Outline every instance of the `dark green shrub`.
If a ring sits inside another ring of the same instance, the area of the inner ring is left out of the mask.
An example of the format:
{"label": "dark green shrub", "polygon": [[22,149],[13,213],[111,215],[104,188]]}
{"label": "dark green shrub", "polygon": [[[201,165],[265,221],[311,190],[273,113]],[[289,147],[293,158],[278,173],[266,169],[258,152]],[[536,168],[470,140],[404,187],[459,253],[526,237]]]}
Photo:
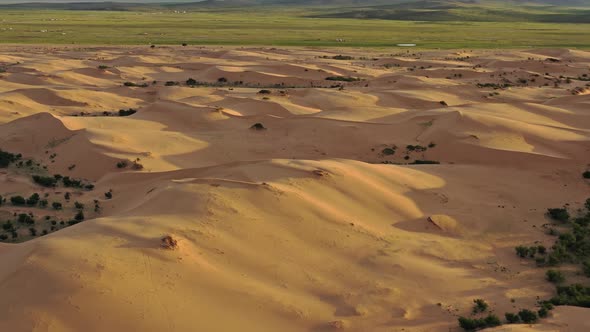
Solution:
{"label": "dark green shrub", "polygon": [[84,204],[81,203],[77,201],[74,204],[75,208],[80,210],[84,209]]}
{"label": "dark green shrub", "polygon": [[546,318],[548,315],[548,310],[546,308],[543,308],[539,309],[537,313],[540,318]]}
{"label": "dark green shrub", "polygon": [[20,215],[19,213],[17,220],[19,223],[32,224],[34,223],[34,219],[31,215],[23,213],[21,213]]}
{"label": "dark green shrub", "polygon": [[559,221],[563,222],[567,222],[570,218],[569,212],[564,208],[549,208],[547,213],[550,218]]}
{"label": "dark green shrub", "polygon": [[81,211],[81,210],[77,212],[74,218],[75,220],[79,221],[83,221],[85,218],[83,211]]}
{"label": "dark green shrub", "polygon": [[590,171],[586,171],[582,174],[583,176],[583,178],[588,179],[590,179]]}
{"label": "dark green shrub", "polygon": [[62,210],[62,203],[58,202],[53,202],[52,205],[53,209],[58,210]]}
{"label": "dark green shrub", "polygon": [[35,175],[32,176],[34,182],[42,186],[47,187],[55,187],[57,183],[57,179],[56,181],[55,177],[50,177]]}
{"label": "dark green shrub", "polygon": [[37,235],[37,231],[36,229],[31,227],[30,229],[29,227],[29,231],[31,236],[35,236]]}
{"label": "dark green shrub", "polygon": [[529,248],[525,246],[518,246],[516,247],[515,248],[516,253],[519,257],[523,258],[527,257],[529,254]]}
{"label": "dark green shrub", "polygon": [[40,199],[40,197],[38,193],[34,193],[26,200],[26,204],[30,206],[34,206],[37,205]]}
{"label": "dark green shrub", "polygon": [[9,166],[12,163],[19,160],[22,156],[19,154],[14,154],[1,150],[0,151],[0,168],[5,168]]}
{"label": "dark green shrub", "polygon": [[257,130],[266,130],[266,129],[262,123],[256,123],[250,127],[250,129]]}
{"label": "dark green shrub", "polygon": [[522,321],[523,322],[527,324],[534,323],[538,320],[537,314],[536,313],[532,311],[527,309],[522,309],[524,310],[519,311],[518,315]]}
{"label": "dark green shrub", "polygon": [[395,149],[391,148],[386,148],[382,150],[382,154],[385,155],[394,155],[395,153]]}
{"label": "dark green shrub", "polygon": [[105,198],[110,199],[112,199],[113,195],[112,196],[112,191],[108,191],[110,192],[107,192],[103,195],[105,195]]}
{"label": "dark green shrub", "polygon": [[39,206],[43,208],[47,207],[48,203],[48,200],[44,199],[39,201]]}
{"label": "dark green shrub", "polygon": [[130,108],[126,110],[122,109],[119,110],[118,115],[123,117],[124,116],[129,116],[134,114],[138,111]]}
{"label": "dark green shrub", "polygon": [[483,312],[487,310],[489,306],[485,300],[481,299],[476,299],[472,301],[474,302],[473,313],[479,313]]}
{"label": "dark green shrub", "polygon": [[332,81],[337,81],[352,82],[358,81],[362,80],[360,78],[341,76],[328,76],[330,77],[326,77],[325,80]]}
{"label": "dark green shrub", "polygon": [[421,165],[432,164],[439,164],[441,163],[437,161],[427,160],[416,160],[409,164]]}
{"label": "dark green shrub", "polygon": [[20,196],[12,196],[10,199],[11,203],[16,206],[21,206],[26,204],[26,200],[24,197]]}
{"label": "dark green shrub", "polygon": [[520,322],[520,317],[518,314],[510,313],[505,313],[505,317],[508,323],[511,324],[516,324]]}
{"label": "dark green shrub", "polygon": [[565,281],[565,278],[562,272],[557,270],[553,270],[551,269],[546,271],[546,279],[550,282],[557,284],[562,283]]}

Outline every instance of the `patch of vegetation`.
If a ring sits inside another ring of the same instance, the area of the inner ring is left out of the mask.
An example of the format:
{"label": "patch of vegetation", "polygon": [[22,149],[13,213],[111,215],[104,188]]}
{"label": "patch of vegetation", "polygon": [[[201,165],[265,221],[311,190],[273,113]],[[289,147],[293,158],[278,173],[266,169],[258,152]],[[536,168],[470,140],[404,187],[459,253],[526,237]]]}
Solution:
{"label": "patch of vegetation", "polygon": [[46,176],[34,175],[33,174],[32,178],[34,182],[42,186],[47,187],[55,187],[57,183],[57,181],[55,177]]}
{"label": "patch of vegetation", "polygon": [[411,164],[415,165],[432,164],[440,164],[440,162],[439,161],[425,160],[416,160],[410,163]]}
{"label": "patch of vegetation", "polygon": [[250,129],[255,130],[266,130],[267,128],[261,123],[256,123],[250,127]]}
{"label": "patch of vegetation", "polygon": [[126,110],[122,109],[121,108],[118,112],[118,115],[123,117],[124,116],[129,116],[134,114],[138,111],[130,108]]}
{"label": "patch of vegetation", "polygon": [[149,86],[149,84],[147,83],[140,83],[128,82],[124,82],[123,85],[127,87],[140,87],[144,88]]}
{"label": "patch of vegetation", "polygon": [[335,81],[352,82],[361,81],[361,79],[359,78],[347,76],[328,76],[330,77],[326,77],[325,80],[331,81]]}
{"label": "patch of vegetation", "polygon": [[15,154],[1,150],[0,151],[0,168],[5,168],[9,166],[10,164],[20,160],[23,156],[20,154]]}
{"label": "patch of vegetation", "polygon": [[466,331],[473,331],[486,328],[499,326],[503,324],[497,316],[493,314],[489,314],[489,315],[483,318],[475,318],[459,317],[458,320],[460,327]]}
{"label": "patch of vegetation", "polygon": [[486,311],[487,310],[489,306],[485,300],[481,299],[477,299],[473,300],[474,304],[473,311],[472,309],[473,314],[481,313]]}
{"label": "patch of vegetation", "polygon": [[565,281],[565,277],[561,271],[551,269],[546,271],[546,279],[550,282],[556,284],[560,284],[564,282]]}

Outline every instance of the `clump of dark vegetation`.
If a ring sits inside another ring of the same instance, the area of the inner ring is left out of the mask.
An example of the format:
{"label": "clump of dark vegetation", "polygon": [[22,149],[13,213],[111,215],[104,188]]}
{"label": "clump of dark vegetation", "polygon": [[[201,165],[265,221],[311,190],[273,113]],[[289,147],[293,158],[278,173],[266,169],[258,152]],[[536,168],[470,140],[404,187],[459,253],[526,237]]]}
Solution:
{"label": "clump of dark vegetation", "polygon": [[506,83],[499,83],[501,84],[495,83],[477,83],[477,87],[480,88],[486,88],[501,89],[505,89],[510,87],[513,85]]}
{"label": "clump of dark vegetation", "polygon": [[22,154],[15,154],[0,150],[0,168],[5,168],[9,166],[10,164],[18,161],[22,158]]}
{"label": "clump of dark vegetation", "polygon": [[590,169],[589,171],[585,171],[582,175],[584,179],[590,179]]}
{"label": "clump of dark vegetation", "polygon": [[390,147],[392,148],[387,147],[389,148],[384,148],[381,152],[383,155],[388,156],[394,155],[396,151],[396,147]]}
{"label": "clump of dark vegetation", "polygon": [[126,110],[122,109],[119,110],[118,113],[119,116],[129,116],[134,114],[138,111],[137,110],[130,108]]}
{"label": "clump of dark vegetation", "polygon": [[565,278],[562,272],[557,270],[556,270],[551,269],[546,271],[546,277],[547,281],[548,281],[555,284],[560,284],[564,282],[565,280]]}
{"label": "clump of dark vegetation", "polygon": [[127,87],[140,87],[144,88],[149,86],[149,84],[147,83],[140,83],[128,82],[124,82],[123,85]]}
{"label": "clump of dark vegetation", "polygon": [[485,300],[481,299],[477,299],[473,300],[474,304],[473,311],[472,309],[473,314],[481,313],[486,311],[487,310],[489,306]]}
{"label": "clump of dark vegetation", "polygon": [[47,187],[55,187],[57,183],[57,181],[55,177],[47,176],[33,175],[32,178],[34,182],[42,186]]}
{"label": "clump of dark vegetation", "polygon": [[418,165],[435,164],[440,164],[440,162],[439,161],[427,160],[416,160],[412,162],[409,164]]}
{"label": "clump of dark vegetation", "polygon": [[460,327],[467,331],[473,331],[486,328],[499,326],[503,324],[497,316],[493,314],[489,314],[488,316],[481,318],[475,318],[459,317],[458,319]]}
{"label": "clump of dark vegetation", "polygon": [[250,129],[255,130],[266,130],[267,128],[261,123],[256,123],[250,127]]}
{"label": "clump of dark vegetation", "polygon": [[332,56],[332,59],[337,60],[352,60],[355,58],[351,56],[341,55],[335,55],[337,56]]}
{"label": "clump of dark vegetation", "polygon": [[167,235],[161,238],[161,244],[162,248],[170,250],[174,250],[177,249],[178,245],[178,241],[170,235]]}
{"label": "clump of dark vegetation", "polygon": [[361,81],[361,79],[359,78],[347,76],[328,76],[330,77],[326,77],[325,80],[331,81],[335,81],[352,82]]}

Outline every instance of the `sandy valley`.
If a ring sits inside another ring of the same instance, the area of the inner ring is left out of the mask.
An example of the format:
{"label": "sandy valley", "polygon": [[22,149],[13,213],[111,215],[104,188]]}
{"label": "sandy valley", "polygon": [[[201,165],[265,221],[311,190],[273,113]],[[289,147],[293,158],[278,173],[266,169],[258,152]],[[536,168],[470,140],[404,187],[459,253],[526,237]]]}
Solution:
{"label": "sandy valley", "polygon": [[[513,251],[518,244],[552,244],[555,238],[547,234],[547,208],[569,205],[573,212],[590,196],[589,183],[580,176],[590,165],[590,52],[564,49],[423,51],[415,49],[350,49],[164,46],[118,47],[0,46],[0,150],[22,155],[23,163],[0,168],[0,195],[9,200],[0,206],[0,224],[20,214],[33,214],[8,232],[0,248],[0,331],[459,331],[456,317],[470,314],[474,299],[483,298],[498,314],[534,307],[539,299],[553,296],[554,288],[533,261],[520,259]],[[589,331],[588,309],[564,306],[537,325],[505,325],[496,331]],[[81,184],[40,186],[30,175],[49,176],[56,174]],[[30,196],[35,193],[50,206],[10,205],[10,196]]]}

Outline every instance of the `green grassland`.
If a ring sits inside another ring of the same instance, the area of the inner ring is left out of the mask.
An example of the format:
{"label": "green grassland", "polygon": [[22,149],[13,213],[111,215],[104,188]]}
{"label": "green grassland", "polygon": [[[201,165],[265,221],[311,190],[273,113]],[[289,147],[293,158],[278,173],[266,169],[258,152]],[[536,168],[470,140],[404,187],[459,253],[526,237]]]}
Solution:
{"label": "green grassland", "polygon": [[[552,47],[590,48],[590,23],[550,23],[528,22],[424,21],[322,17],[316,17],[331,10],[311,10],[303,8],[211,8],[206,10],[179,12],[170,9],[158,10],[106,11],[43,10],[7,9],[0,10],[0,43],[52,44],[103,44],[122,45],[179,44],[184,43],[206,45],[321,46],[388,47],[400,43],[415,43],[421,48],[507,48]],[[336,40],[344,39],[345,43]]]}

